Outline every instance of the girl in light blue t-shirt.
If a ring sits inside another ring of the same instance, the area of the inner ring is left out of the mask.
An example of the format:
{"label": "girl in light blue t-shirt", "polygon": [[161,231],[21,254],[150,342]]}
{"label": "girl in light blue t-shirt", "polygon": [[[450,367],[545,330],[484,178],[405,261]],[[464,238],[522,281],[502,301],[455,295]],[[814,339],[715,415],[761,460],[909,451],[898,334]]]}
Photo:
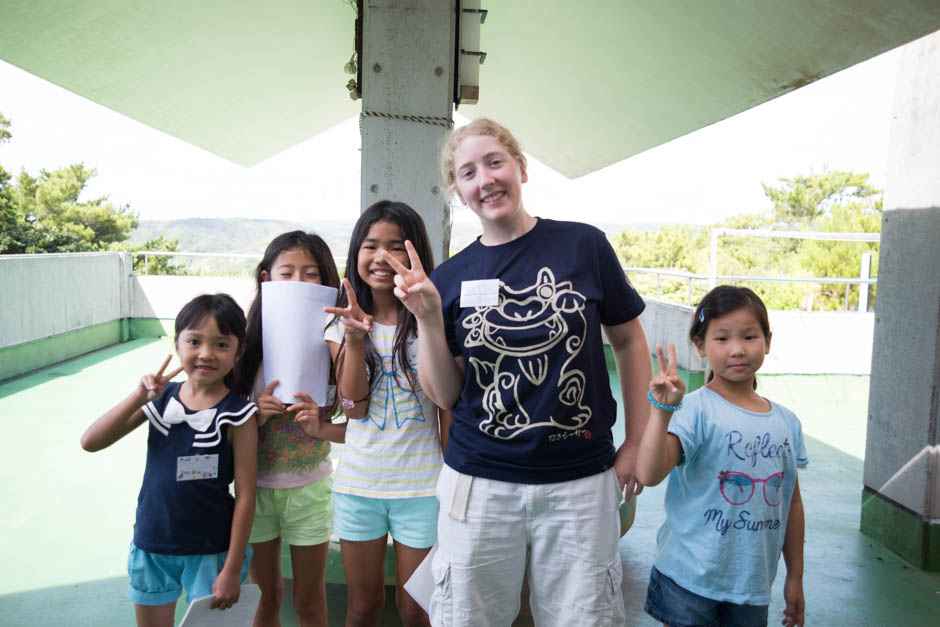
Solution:
{"label": "girl in light blue t-shirt", "polygon": [[645,485],[656,485],[668,476],[665,504],[666,519],[657,535],[657,549],[645,607],[648,613],[668,626],[712,624],[767,625],[770,592],[781,550],[787,567],[783,626],[804,625],[803,564],[804,513],[796,472],[808,463],[800,422],[793,413],[756,393],[756,374],[770,348],[771,336],[766,308],[758,296],[747,288],[720,286],[709,292],[695,310],[689,336],[701,356],[707,359],[710,371],[706,385],[683,399],[685,387],[676,370],[675,347],[670,343],[668,364],[661,346],[657,345],[659,372],[650,382],[651,415],[638,452],[637,477]]}

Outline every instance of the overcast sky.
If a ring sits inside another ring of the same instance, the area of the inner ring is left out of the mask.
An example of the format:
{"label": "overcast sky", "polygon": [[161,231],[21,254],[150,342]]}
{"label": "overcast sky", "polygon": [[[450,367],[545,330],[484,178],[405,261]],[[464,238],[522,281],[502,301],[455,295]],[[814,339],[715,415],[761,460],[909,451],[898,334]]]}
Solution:
{"label": "overcast sky", "polygon": [[[530,157],[529,181],[524,191],[527,210],[538,216],[570,218],[574,210],[580,220],[591,222],[671,222],[708,223],[739,213],[760,211],[769,207],[760,183],[824,168],[869,172],[874,185],[883,187],[896,52],[889,52],[743,113],[576,180],[570,180]],[[244,168],[139,123],[0,61],[0,110],[12,123],[13,141],[0,146],[0,163],[9,171],[51,169],[79,161],[99,171],[88,190],[88,196],[108,194],[115,203],[129,203],[145,221],[189,217],[266,217],[313,223],[320,216],[356,218],[359,210],[359,136],[355,117],[252,168]],[[471,220],[473,215],[467,209],[456,211],[455,220]],[[460,110],[472,117],[472,105]]]}

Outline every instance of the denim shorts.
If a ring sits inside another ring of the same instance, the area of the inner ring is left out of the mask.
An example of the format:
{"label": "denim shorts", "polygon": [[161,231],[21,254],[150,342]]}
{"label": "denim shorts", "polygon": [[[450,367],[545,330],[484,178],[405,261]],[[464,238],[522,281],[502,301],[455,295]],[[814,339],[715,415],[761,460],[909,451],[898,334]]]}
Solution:
{"label": "denim shorts", "polygon": [[[130,600],[139,605],[157,606],[176,601],[180,596],[183,588],[187,593],[187,601],[191,603],[195,599],[211,595],[213,583],[224,566],[228,552],[204,555],[172,555],[151,553],[138,548],[131,542],[128,559],[128,572],[130,579],[127,595]],[[249,544],[240,571],[240,578],[243,584],[247,579],[249,563],[252,551]]]}
{"label": "denim shorts", "polygon": [[768,606],[744,605],[715,600],[700,596],[682,587],[653,567],[644,609],[650,615],[668,627],[766,627],[768,623]]}
{"label": "denim shorts", "polygon": [[333,492],[334,517],[333,522],[335,534],[342,540],[353,541],[365,541],[377,539],[390,533],[394,540],[408,547],[422,549],[431,547],[437,539],[438,499],[434,496],[384,499]]}

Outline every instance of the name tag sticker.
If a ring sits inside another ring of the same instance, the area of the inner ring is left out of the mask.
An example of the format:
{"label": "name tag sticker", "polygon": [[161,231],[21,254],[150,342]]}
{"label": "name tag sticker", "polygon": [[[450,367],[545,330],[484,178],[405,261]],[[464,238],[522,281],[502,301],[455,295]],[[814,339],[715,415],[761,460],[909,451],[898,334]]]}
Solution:
{"label": "name tag sticker", "polygon": [[218,454],[210,454],[206,455],[182,456],[177,458],[177,481],[184,481],[217,478],[218,474]]}
{"label": "name tag sticker", "polygon": [[499,279],[482,280],[464,281],[461,284],[460,307],[490,306],[495,306],[498,304],[499,284]]}

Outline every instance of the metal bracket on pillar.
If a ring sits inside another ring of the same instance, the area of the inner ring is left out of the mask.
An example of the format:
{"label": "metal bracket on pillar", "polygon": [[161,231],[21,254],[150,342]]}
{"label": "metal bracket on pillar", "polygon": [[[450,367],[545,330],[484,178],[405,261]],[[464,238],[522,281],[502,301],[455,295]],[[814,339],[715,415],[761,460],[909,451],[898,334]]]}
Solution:
{"label": "metal bracket on pillar", "polygon": [[459,108],[459,104],[476,104],[479,99],[479,81],[480,67],[486,59],[486,52],[480,51],[480,37],[481,25],[485,22],[488,11],[480,8],[480,0],[457,0],[457,31],[455,56],[457,61],[456,68],[454,90],[454,102]]}

